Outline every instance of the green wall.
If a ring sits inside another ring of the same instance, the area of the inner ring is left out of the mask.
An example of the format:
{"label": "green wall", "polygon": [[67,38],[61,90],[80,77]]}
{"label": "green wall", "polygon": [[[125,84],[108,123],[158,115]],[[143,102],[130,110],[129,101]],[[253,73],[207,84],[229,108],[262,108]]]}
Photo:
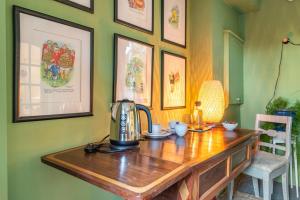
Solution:
{"label": "green wall", "polygon": [[[266,105],[272,96],[277,75],[280,55],[281,43],[283,37],[288,36],[296,43],[300,43],[300,28],[299,24],[300,14],[300,1],[291,2],[278,0],[262,0],[260,11],[251,14],[247,14],[245,18],[245,34],[246,40],[244,52],[245,55],[244,60],[244,104],[241,108],[241,114],[242,126],[246,128],[254,128],[255,116],[258,113],[264,113]],[[276,97],[281,96],[287,98],[292,102],[300,99],[299,77],[300,71],[299,63],[300,47],[286,45],[284,48],[281,77],[280,78]],[[300,151],[298,146],[298,161]]]}
{"label": "green wall", "polygon": [[[225,4],[223,0],[193,0],[191,10],[191,39],[192,43],[191,48],[191,105],[197,100],[199,91],[203,81],[213,79],[223,81],[224,51],[224,42],[223,29],[229,29],[242,37],[243,37],[243,19],[238,11],[226,4]],[[240,106],[230,105],[225,112],[224,120],[231,120],[240,121]]]}
{"label": "green wall", "polygon": [[[6,61],[6,73],[0,73],[7,76],[0,80],[6,82],[6,93],[0,93],[0,98],[6,98],[7,102],[2,105],[8,107],[7,116],[8,174],[8,194],[10,200],[59,200],[64,199],[68,200],[91,199],[121,199],[110,193],[41,163],[39,158],[43,155],[98,140],[107,134],[109,130],[109,121],[110,117],[109,106],[112,97],[113,33],[120,33],[155,45],[153,100],[152,114],[155,122],[165,124],[171,119],[182,120],[182,115],[190,112],[189,102],[194,102],[192,98],[196,98],[201,84],[204,81],[215,77],[221,79],[223,63],[223,52],[217,49],[223,47],[223,28],[229,28],[240,33],[241,29],[238,12],[224,4],[223,0],[188,0],[188,13],[187,46],[186,50],[160,41],[160,0],[155,0],[155,32],[153,36],[126,27],[113,22],[113,0],[95,0],[95,14],[90,14],[62,4],[52,0],[7,0],[2,4],[6,3],[6,48],[2,50],[0,56],[4,56],[2,63],[5,58],[3,50],[7,52]],[[12,105],[13,63],[12,46],[13,42],[12,33],[12,5],[17,5],[81,24],[95,28],[94,110],[93,117],[21,123],[16,124],[12,123]],[[179,110],[160,111],[160,48],[187,56],[188,61],[187,74],[187,108]],[[239,110],[228,110],[227,117],[239,118]],[[1,27],[5,27],[5,22],[0,20]],[[0,171],[5,172],[6,167],[4,162],[4,170]],[[194,76],[190,76],[192,70]],[[193,66],[189,65],[190,61]]]}
{"label": "green wall", "polygon": [[0,112],[0,166],[0,199],[2,200],[6,200],[7,198],[7,137],[6,132],[7,128],[6,119],[6,68],[6,42],[5,31],[6,29],[4,28],[6,23],[5,6],[5,1],[0,1],[0,27],[2,27],[0,30]]}
{"label": "green wall", "polygon": [[[187,109],[170,111],[160,111],[160,48],[187,56],[189,64],[189,36],[187,39],[187,49],[183,49],[178,47],[161,42],[160,37],[160,0],[155,0],[155,34],[151,35],[131,29],[113,22],[113,0],[95,0],[95,14],[90,14],[51,0],[6,0],[7,54],[7,104],[8,112],[7,116],[8,132],[8,186],[10,200],[56,200],[109,199],[119,199],[119,197],[105,191],[53,168],[45,165],[40,162],[40,157],[43,155],[98,140],[108,134],[110,116],[109,111],[109,107],[112,97],[113,41],[113,33],[117,32],[155,45],[154,80],[153,108],[152,113],[154,118],[165,123],[171,118],[177,118],[180,120],[183,113],[189,113],[189,104]],[[92,117],[34,122],[22,123],[16,124],[12,123],[12,79],[13,75],[12,50],[12,6],[14,4],[81,24],[95,28],[94,103],[94,116]],[[188,81],[189,79],[189,66],[188,68]],[[189,95],[189,80],[188,82],[188,93]]]}
{"label": "green wall", "polygon": [[194,102],[198,100],[198,94],[200,89],[203,82],[207,80],[213,79],[213,56],[212,43],[213,39],[212,32],[213,5],[211,0],[201,0],[203,1],[196,0],[192,0],[191,3],[192,4],[191,9],[191,40],[193,45],[191,45],[191,71],[194,73],[191,73],[191,106],[193,106]]}
{"label": "green wall", "polygon": [[[266,104],[272,96],[278,69],[280,53],[281,43],[283,37],[290,35],[293,41],[300,44],[300,28],[299,24],[300,14],[300,1],[291,2],[279,0],[262,0],[260,11],[246,15],[245,26],[245,35],[246,39],[244,56],[244,82],[245,102],[241,110],[242,126],[248,128],[254,128],[255,115],[258,113],[264,113]],[[299,63],[300,47],[288,45],[284,47],[281,78],[280,76],[277,97],[282,96],[294,101],[300,98],[299,78],[300,70]]]}
{"label": "green wall", "polygon": [[[244,37],[243,32],[243,19],[238,11],[226,4],[222,1],[218,0],[214,0],[213,3],[215,8],[213,12],[213,60],[214,78],[223,81],[224,67],[224,37],[223,30],[228,29],[232,31],[238,35],[242,38]],[[240,105],[229,105],[225,113],[224,120],[235,121],[240,122]]]}

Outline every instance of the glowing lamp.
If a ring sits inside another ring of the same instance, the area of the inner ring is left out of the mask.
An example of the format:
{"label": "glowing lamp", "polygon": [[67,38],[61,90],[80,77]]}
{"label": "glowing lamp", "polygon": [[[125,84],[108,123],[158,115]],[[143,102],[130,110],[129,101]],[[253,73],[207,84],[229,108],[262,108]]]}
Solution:
{"label": "glowing lamp", "polygon": [[224,97],[224,93],[222,85],[220,81],[214,80],[210,80],[212,81],[206,81],[202,84],[199,95],[198,99],[201,101],[202,115],[202,119],[204,122],[215,123],[219,122],[222,120],[224,113],[225,102]]}

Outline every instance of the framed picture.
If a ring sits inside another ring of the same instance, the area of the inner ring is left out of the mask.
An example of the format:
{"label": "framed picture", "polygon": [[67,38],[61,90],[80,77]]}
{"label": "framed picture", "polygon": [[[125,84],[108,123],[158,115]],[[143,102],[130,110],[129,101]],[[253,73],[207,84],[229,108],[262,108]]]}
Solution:
{"label": "framed picture", "polygon": [[94,49],[93,45],[94,29],[60,19],[20,7],[14,6],[14,108],[14,122],[53,119],[75,117],[88,116],[92,116],[93,94],[93,57]]}
{"label": "framed picture", "polygon": [[54,0],[60,2],[67,5],[74,7],[78,9],[92,13],[94,13],[94,0]]}
{"label": "framed picture", "polygon": [[162,0],[162,20],[161,24],[162,34],[162,40],[166,42],[180,46],[185,48],[186,46],[186,38],[187,6],[187,1],[185,0]]}
{"label": "framed picture", "polygon": [[154,20],[154,0],[115,0],[115,5],[114,21],[121,24],[140,30],[148,33],[153,34]]}
{"label": "framed picture", "polygon": [[161,89],[162,94],[161,95],[162,100],[161,107],[162,110],[182,108],[186,108],[186,58],[183,56],[164,51],[161,51],[161,63],[162,67],[161,72],[162,72]]}
{"label": "framed picture", "polygon": [[146,43],[117,34],[115,34],[114,37],[115,46],[114,63],[114,72],[113,101],[125,99],[133,100],[136,103],[142,104],[151,108],[152,106],[152,96],[153,74],[153,64],[154,46]]}

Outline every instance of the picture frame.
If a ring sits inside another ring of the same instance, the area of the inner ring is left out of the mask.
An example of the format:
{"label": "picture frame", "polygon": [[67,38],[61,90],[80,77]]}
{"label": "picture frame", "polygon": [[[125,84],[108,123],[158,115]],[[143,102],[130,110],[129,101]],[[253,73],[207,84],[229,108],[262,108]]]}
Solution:
{"label": "picture frame", "polygon": [[162,32],[161,36],[161,40],[168,43],[179,46],[180,47],[186,48],[187,18],[187,0],[161,0],[161,7],[162,11],[161,20],[161,28]]}
{"label": "picture frame", "polygon": [[186,108],[186,57],[181,55],[162,50],[161,53],[161,110],[179,109]]}
{"label": "picture frame", "polygon": [[67,5],[84,11],[88,12],[92,14],[94,13],[94,0],[54,0],[56,1]]}
{"label": "picture frame", "polygon": [[153,34],[154,32],[154,0],[125,0],[127,1],[121,0],[114,0],[114,20],[115,22],[137,30],[142,31],[149,34]]}
{"label": "picture frame", "polygon": [[154,56],[154,45],[149,44],[132,38],[115,33],[114,36],[114,57],[113,90],[113,102],[124,99],[127,99],[135,101],[135,103],[142,104],[152,109],[153,76]]}
{"label": "picture frame", "polygon": [[13,5],[14,21],[14,91],[13,122],[19,122],[43,120],[68,118],[88,116],[93,116],[93,90],[94,38],[94,32],[93,28],[88,27],[31,10]]}

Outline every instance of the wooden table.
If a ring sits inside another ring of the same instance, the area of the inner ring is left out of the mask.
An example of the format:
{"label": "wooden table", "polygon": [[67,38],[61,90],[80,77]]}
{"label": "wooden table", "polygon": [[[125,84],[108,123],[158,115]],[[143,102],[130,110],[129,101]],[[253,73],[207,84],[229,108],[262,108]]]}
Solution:
{"label": "wooden table", "polygon": [[253,144],[255,131],[249,130],[239,129],[234,132],[228,132],[220,128],[202,133],[194,133],[190,132],[184,137],[171,136],[167,139],[161,140],[149,140],[141,141],[139,149],[116,153],[106,154],[100,153],[90,154],[86,154],[83,149],[85,147],[79,147],[48,155],[42,157],[42,162],[75,176],[88,182],[120,196],[126,199],[176,199],[180,196],[181,199],[211,199],[250,164],[251,160],[251,145]]}

